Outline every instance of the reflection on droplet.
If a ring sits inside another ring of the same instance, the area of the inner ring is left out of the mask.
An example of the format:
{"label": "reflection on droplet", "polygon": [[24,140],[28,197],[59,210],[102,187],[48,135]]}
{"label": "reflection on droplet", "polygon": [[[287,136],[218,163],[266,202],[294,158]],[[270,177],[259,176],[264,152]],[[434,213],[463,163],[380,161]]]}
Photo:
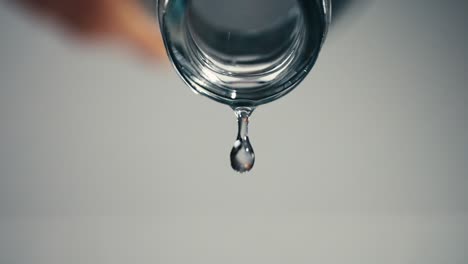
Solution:
{"label": "reflection on droplet", "polygon": [[238,172],[243,173],[250,171],[253,167],[255,162],[255,154],[254,152],[248,136],[248,127],[250,114],[253,112],[253,108],[236,108],[235,112],[238,119],[238,135],[230,154],[231,164],[232,168]]}

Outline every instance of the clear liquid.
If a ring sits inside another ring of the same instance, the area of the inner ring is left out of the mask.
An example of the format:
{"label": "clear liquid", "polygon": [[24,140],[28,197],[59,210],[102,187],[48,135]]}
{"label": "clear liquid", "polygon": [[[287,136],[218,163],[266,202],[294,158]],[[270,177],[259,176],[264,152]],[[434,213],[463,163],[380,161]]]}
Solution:
{"label": "clear liquid", "polygon": [[257,106],[277,99],[289,92],[303,80],[314,64],[326,34],[329,18],[329,0],[160,0],[159,5],[160,24],[168,53],[177,71],[184,81],[195,91],[212,99],[230,106],[235,110],[239,121],[239,134],[231,154],[231,165],[236,171],[244,172],[250,170],[254,163],[255,157],[247,135],[244,140],[241,134],[243,123],[239,113],[246,109],[253,109]]}
{"label": "clear liquid", "polygon": [[251,114],[253,110],[250,108],[237,108],[235,111],[238,121],[238,133],[237,138],[231,151],[230,157],[231,163],[231,167],[238,172],[243,173],[250,171],[253,167],[255,162],[255,154],[248,135],[248,129],[249,119]]}

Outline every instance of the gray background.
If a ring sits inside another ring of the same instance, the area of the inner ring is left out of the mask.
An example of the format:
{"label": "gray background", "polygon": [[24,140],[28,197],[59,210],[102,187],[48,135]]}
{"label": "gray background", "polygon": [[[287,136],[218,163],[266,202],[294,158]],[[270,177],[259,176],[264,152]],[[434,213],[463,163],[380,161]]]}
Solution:
{"label": "gray background", "polygon": [[462,264],[468,261],[468,117],[466,1],[383,0],[351,7],[335,25],[314,70],[302,85],[283,99],[258,109],[252,118],[251,135],[257,155],[257,165],[249,175],[236,175],[229,167],[228,155],[236,130],[234,116],[228,108],[191,93],[168,66],[144,63],[117,47],[85,45],[63,37],[57,29],[4,4],[0,8],[0,264],[127,263],[256,263],[343,263],[370,264],[381,263]]}

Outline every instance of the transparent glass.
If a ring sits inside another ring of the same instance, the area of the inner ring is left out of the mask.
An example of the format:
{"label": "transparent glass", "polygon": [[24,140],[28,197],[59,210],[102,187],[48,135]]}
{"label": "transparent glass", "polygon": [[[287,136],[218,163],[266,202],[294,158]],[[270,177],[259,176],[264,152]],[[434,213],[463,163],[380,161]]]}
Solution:
{"label": "transparent glass", "polygon": [[195,91],[219,102],[233,106],[255,106],[275,100],[290,91],[302,81],[314,64],[326,35],[330,17],[330,1],[318,0],[159,0],[158,11],[161,28],[168,53],[176,69],[185,82]]}
{"label": "transparent glass", "polygon": [[[233,167],[240,167],[235,164],[236,155],[242,161],[250,160],[249,164],[241,164],[246,171],[253,167],[254,156],[247,134],[248,117],[256,106],[270,102],[283,96],[296,87],[305,77],[314,65],[326,36],[331,16],[331,0],[160,0],[156,0],[158,16],[163,37],[168,54],[175,68],[183,80],[196,92],[217,101],[228,105],[235,109],[239,122],[239,135],[233,149],[242,149],[245,155],[240,156],[236,153],[231,153],[231,160]],[[243,123],[246,128],[240,128]]]}

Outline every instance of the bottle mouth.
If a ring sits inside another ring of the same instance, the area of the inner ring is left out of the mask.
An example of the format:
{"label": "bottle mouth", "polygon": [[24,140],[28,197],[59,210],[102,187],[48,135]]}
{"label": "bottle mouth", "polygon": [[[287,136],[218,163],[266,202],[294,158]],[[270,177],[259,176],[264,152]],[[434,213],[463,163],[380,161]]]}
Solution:
{"label": "bottle mouth", "polygon": [[[186,83],[198,92],[220,102],[234,106],[254,106],[277,99],[291,90],[305,77],[317,58],[326,30],[323,6],[315,6],[316,1],[307,1],[287,0],[277,1],[281,5],[274,8],[271,0],[247,0],[232,1],[210,0],[169,0],[164,7],[159,6],[162,32],[169,55],[175,67]],[[251,9],[246,13],[241,4],[260,3],[266,1],[270,3],[269,13],[262,16],[261,12]],[[237,13],[230,9],[222,9],[218,13],[211,4],[216,3],[236,3],[240,15],[236,17],[230,13]],[[258,16],[249,16],[248,12],[254,12]]]}
{"label": "bottle mouth", "polygon": [[[259,16],[242,25],[225,23],[215,23],[218,21],[211,21],[210,17],[205,17],[197,10],[197,6],[193,7],[189,6],[187,12],[186,26],[187,40],[187,44],[195,47],[195,51],[207,61],[214,65],[213,70],[217,70],[221,73],[234,75],[238,74],[249,75],[256,75],[271,71],[270,65],[274,65],[284,60],[285,57],[300,45],[303,35],[303,19],[297,6],[290,6],[280,14],[274,17],[262,18]],[[262,24],[257,20],[261,20]]]}

